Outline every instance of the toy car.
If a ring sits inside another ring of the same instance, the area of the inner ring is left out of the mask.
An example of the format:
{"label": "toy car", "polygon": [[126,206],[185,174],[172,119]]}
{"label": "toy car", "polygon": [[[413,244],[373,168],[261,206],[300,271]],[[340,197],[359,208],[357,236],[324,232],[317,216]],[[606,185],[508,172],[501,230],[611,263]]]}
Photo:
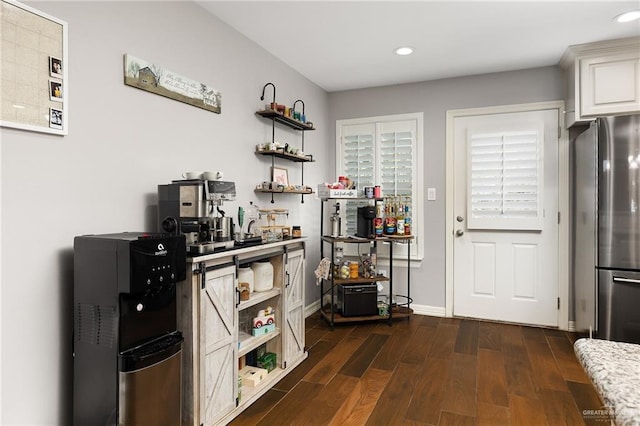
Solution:
{"label": "toy car", "polygon": [[272,325],[275,321],[275,314],[273,308],[269,307],[259,311],[257,317],[253,318],[253,328],[260,328],[264,325]]}

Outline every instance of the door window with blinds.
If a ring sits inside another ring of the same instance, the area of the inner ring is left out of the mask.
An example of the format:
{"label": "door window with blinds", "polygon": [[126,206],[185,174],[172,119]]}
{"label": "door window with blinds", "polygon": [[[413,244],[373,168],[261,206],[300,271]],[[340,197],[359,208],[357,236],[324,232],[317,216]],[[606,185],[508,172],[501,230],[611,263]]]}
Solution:
{"label": "door window with blinds", "polygon": [[467,212],[469,229],[518,230],[541,230],[543,221],[543,156],[544,136],[542,123],[521,124],[518,129],[501,130],[487,129],[469,129],[467,136],[467,171]]}
{"label": "door window with blinds", "polygon": [[[411,200],[412,230],[415,239],[411,246],[412,257],[418,257],[421,252],[419,235],[421,211],[418,189],[418,175],[422,169],[422,156],[418,154],[418,148],[421,144],[422,114],[405,114],[390,116],[337,121],[337,173],[355,181],[359,190],[367,186],[381,185],[383,197],[395,196],[403,200]],[[348,201],[342,201],[343,233],[355,236],[357,224],[357,208],[367,204],[366,200]],[[405,248],[398,246],[398,250],[406,253]]]}

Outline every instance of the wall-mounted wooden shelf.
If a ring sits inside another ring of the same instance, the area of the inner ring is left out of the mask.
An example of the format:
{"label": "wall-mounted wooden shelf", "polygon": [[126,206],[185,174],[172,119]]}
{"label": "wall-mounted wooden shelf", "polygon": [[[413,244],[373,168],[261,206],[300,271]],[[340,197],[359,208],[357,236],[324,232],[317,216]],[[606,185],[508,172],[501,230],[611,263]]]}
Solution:
{"label": "wall-mounted wooden shelf", "polygon": [[315,130],[314,126],[310,126],[305,123],[283,115],[277,111],[268,109],[266,110],[258,111],[255,113],[263,117],[271,119],[291,128],[298,130],[309,131]]}
{"label": "wall-mounted wooden shelf", "polygon": [[287,153],[281,150],[259,150],[255,152],[258,155],[268,156],[272,156],[288,160],[294,162],[313,162],[313,155],[307,155],[301,156]]}
{"label": "wall-mounted wooden shelf", "polygon": [[305,195],[312,194],[315,193],[311,190],[306,191],[302,190],[289,190],[267,189],[255,189],[254,192],[259,193],[265,193],[292,194],[301,194]]}

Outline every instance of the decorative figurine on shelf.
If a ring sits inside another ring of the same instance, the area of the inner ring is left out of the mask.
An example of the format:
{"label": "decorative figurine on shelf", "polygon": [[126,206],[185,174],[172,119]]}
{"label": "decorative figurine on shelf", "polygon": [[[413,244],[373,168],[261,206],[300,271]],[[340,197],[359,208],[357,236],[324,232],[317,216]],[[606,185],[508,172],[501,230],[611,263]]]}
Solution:
{"label": "decorative figurine on shelf", "polygon": [[271,306],[259,311],[257,316],[253,319],[253,323],[252,336],[258,336],[266,334],[270,332],[275,331],[275,311]]}

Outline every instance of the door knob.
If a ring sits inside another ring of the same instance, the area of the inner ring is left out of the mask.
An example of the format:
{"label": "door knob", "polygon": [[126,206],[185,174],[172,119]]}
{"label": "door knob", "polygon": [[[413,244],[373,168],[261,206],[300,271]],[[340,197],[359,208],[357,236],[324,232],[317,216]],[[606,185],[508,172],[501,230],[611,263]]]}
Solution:
{"label": "door knob", "polygon": [[463,222],[464,220],[465,219],[461,216],[457,216],[456,218],[457,222]]}
{"label": "door knob", "polygon": [[457,229],[455,235],[459,237],[462,236],[464,233],[464,231],[460,229],[458,231]]}

